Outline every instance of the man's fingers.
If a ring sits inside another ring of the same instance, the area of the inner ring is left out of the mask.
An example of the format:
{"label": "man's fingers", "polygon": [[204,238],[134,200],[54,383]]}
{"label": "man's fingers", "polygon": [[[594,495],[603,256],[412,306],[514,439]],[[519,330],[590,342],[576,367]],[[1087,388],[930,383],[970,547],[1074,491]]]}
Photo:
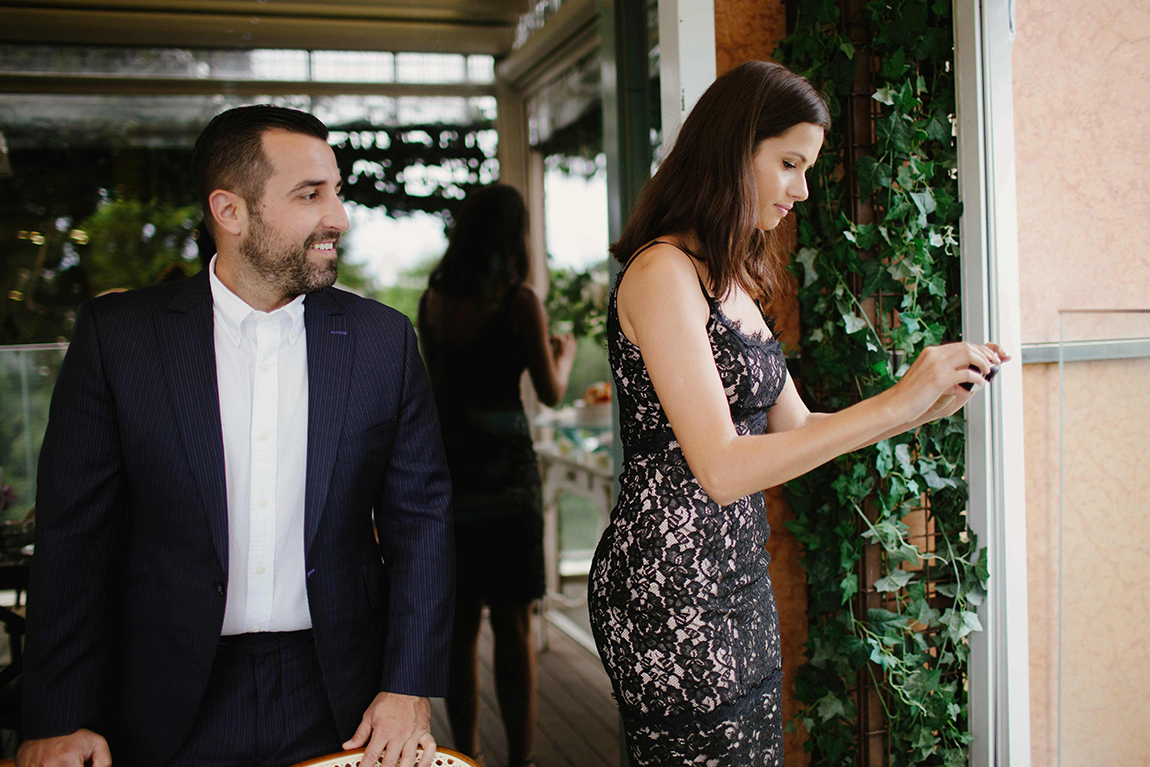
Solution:
{"label": "man's fingers", "polygon": [[[371,724],[364,718],[351,738],[342,745],[343,750],[348,750],[363,747],[367,741],[372,732]],[[375,763],[365,761],[363,765],[370,765]]]}
{"label": "man's fingers", "polygon": [[111,767],[112,761],[110,751],[106,741],[103,737],[96,735],[96,741],[92,753],[91,762],[93,767]]}
{"label": "man's fingers", "polygon": [[374,730],[366,749],[361,764],[362,767],[372,767],[378,763],[381,757],[384,757],[384,764],[387,765],[385,749],[387,745],[387,741],[378,730]]}
{"label": "man's fingers", "polygon": [[404,742],[400,751],[398,763],[399,767],[415,767],[417,756],[418,743],[415,738],[411,738]]}
{"label": "man's fingers", "polygon": [[381,750],[383,758],[382,767],[397,767],[400,763],[400,758],[402,754],[403,742],[395,739],[392,739],[384,744]]}
{"label": "man's fingers", "polygon": [[419,763],[418,767],[432,767],[437,749],[437,745],[432,735],[428,730],[419,740],[419,744],[423,749],[422,757]]}

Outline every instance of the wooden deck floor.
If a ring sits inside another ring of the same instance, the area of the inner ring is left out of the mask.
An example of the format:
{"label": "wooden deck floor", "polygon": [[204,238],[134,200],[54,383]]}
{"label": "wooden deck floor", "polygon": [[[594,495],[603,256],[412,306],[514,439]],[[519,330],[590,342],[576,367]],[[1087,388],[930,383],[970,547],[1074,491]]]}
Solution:
{"label": "wooden deck floor", "polygon": [[[619,720],[609,681],[596,657],[554,626],[548,628],[549,650],[538,653],[538,714],[536,744],[536,767],[620,767]],[[502,767],[506,764],[507,748],[494,688],[492,660],[492,634],[485,620],[480,639],[480,735],[487,767]],[[452,741],[443,700],[434,700],[432,730],[438,743],[451,749]]]}

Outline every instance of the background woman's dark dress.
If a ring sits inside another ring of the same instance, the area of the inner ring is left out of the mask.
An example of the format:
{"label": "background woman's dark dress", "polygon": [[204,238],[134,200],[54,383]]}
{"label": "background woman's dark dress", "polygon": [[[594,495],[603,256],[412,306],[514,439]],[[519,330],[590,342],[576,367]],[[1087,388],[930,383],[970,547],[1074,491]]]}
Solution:
{"label": "background woman's dark dress", "polygon": [[427,293],[420,300],[418,321],[421,345],[431,378],[453,485],[459,599],[472,593],[492,605],[523,604],[544,595],[541,480],[520,392],[520,380],[528,362],[526,344],[513,329],[509,312],[518,285],[512,285],[484,324],[472,338],[457,343],[435,338],[426,319]]}
{"label": "background woman's dark dress", "polygon": [[[595,639],[612,682],[628,735],[633,767],[696,765],[708,767],[769,767],[782,764],[781,667],[779,628],[765,546],[769,533],[763,493],[755,493],[724,507],[714,502],[700,486],[687,463],[657,397],[638,348],[626,338],[619,323],[615,301],[618,279],[609,302],[607,324],[609,357],[618,394],[624,462],[619,500],[596,552],[590,577],[589,604]],[[777,341],[745,334],[704,290],[710,307],[707,331],[738,434],[762,434],[766,429],[768,412],[786,383],[785,361]]]}

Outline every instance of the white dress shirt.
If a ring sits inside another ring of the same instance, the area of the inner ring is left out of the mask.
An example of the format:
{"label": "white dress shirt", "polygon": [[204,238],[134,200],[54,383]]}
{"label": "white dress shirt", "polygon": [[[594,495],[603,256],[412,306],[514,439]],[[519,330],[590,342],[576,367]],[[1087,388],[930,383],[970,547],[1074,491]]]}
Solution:
{"label": "white dress shirt", "polygon": [[308,407],[308,380],[303,295],[268,314],[254,309],[228,289],[216,276],[214,256],[209,267],[213,306],[215,354],[225,463],[228,522],[228,573],[223,635],[268,631],[293,631],[312,627],[307,599],[304,551],[304,506],[306,474]]}

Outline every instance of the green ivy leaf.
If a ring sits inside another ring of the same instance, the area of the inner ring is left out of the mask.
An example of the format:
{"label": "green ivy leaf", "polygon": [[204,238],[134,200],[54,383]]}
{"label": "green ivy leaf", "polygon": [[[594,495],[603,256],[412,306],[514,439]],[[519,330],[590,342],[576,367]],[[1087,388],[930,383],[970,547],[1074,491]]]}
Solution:
{"label": "green ivy leaf", "polygon": [[939,611],[931,607],[927,601],[924,599],[918,603],[918,612],[916,622],[924,625],[930,627],[938,625],[940,617]]}
{"label": "green ivy leaf", "polygon": [[[896,549],[892,551],[888,551],[888,558],[889,562],[892,567],[896,566],[904,562],[908,562],[913,566],[917,567],[921,564],[920,553],[918,549],[911,543],[904,543]],[[914,496],[918,493],[910,493]]]}
{"label": "green ivy leaf", "polygon": [[847,717],[847,710],[843,700],[829,693],[825,697],[820,700],[816,706],[816,709],[823,722],[828,721],[837,717]]}
{"label": "green ivy leaf", "polygon": [[913,573],[902,570],[893,570],[889,575],[877,580],[874,586],[875,590],[881,593],[897,591],[903,588],[911,580]]}
{"label": "green ivy leaf", "polygon": [[976,613],[969,611],[959,611],[949,608],[943,612],[940,620],[941,624],[946,627],[949,638],[957,643],[974,631],[982,631],[981,624]]}
{"label": "green ivy leaf", "polygon": [[804,267],[804,275],[803,288],[808,287],[815,283],[820,277],[814,267],[814,261],[818,254],[813,248],[806,247],[800,249],[794,259]]}
{"label": "green ivy leaf", "polygon": [[934,467],[923,469],[922,476],[928,487],[935,490],[957,486],[955,480],[948,478],[940,477]]}
{"label": "green ivy leaf", "polygon": [[911,128],[906,119],[897,113],[879,118],[876,122],[876,134],[881,141],[887,141],[898,153],[910,153],[914,137]]}
{"label": "green ivy leaf", "polygon": [[843,578],[840,583],[840,588],[842,592],[841,604],[845,604],[854,596],[858,593],[858,577],[852,573]]}
{"label": "green ivy leaf", "polygon": [[870,156],[865,156],[856,161],[854,169],[861,196],[868,197],[881,188],[889,187],[891,183],[891,171],[889,166]]}
{"label": "green ivy leaf", "polygon": [[911,192],[909,195],[911,199],[920,212],[925,215],[932,213],[937,209],[936,203],[933,195],[929,189],[919,192]]}
{"label": "green ivy leaf", "polygon": [[848,334],[852,334],[857,332],[866,328],[867,324],[866,320],[853,313],[843,315],[843,319],[844,325]]}
{"label": "green ivy leaf", "polygon": [[984,603],[987,596],[987,590],[981,583],[975,582],[970,584],[965,593],[966,598],[969,603],[974,606],[980,606]]}
{"label": "green ivy leaf", "polygon": [[900,470],[904,476],[911,476],[914,472],[914,466],[910,454],[910,446],[906,443],[901,443],[896,446],[894,454]]}

